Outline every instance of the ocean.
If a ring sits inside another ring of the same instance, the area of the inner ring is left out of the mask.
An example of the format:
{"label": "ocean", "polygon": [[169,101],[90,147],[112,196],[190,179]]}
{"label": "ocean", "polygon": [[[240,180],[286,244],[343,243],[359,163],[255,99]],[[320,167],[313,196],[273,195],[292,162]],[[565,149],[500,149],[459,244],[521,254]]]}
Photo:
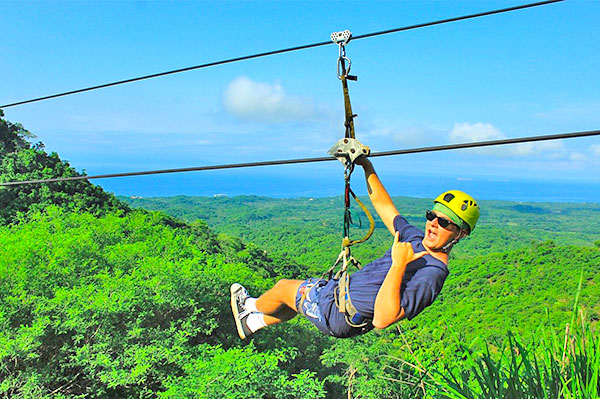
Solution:
{"label": "ocean", "polygon": [[[174,174],[91,180],[92,182],[117,195],[144,197],[157,197],[181,195],[196,196],[220,196],[253,195],[280,198],[311,197],[326,197],[343,195],[343,176],[335,176],[329,173],[311,173],[310,175],[277,173],[256,170],[193,172]],[[555,202],[596,203],[600,202],[600,182],[572,182],[528,179],[484,178],[458,178],[439,176],[402,176],[381,174],[381,178],[391,195],[424,198],[433,198],[443,191],[450,189],[462,190],[481,200],[504,200],[522,202]],[[357,171],[352,178],[352,186],[357,195],[367,195],[362,171]]]}

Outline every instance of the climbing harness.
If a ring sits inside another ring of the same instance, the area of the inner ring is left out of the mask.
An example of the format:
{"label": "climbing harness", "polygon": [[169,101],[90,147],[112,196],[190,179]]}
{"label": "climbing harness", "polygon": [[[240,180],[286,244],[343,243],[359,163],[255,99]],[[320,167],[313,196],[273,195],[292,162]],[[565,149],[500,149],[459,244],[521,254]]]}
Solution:
{"label": "climbing harness", "polygon": [[[369,147],[363,145],[355,138],[354,119],[357,115],[353,114],[348,89],[348,80],[356,81],[358,77],[350,75],[351,61],[347,56],[345,47],[353,36],[349,30],[332,33],[331,40],[339,46],[339,55],[337,65],[337,75],[342,83],[344,99],[345,117],[344,126],[346,135],[330,148],[328,153],[341,161],[344,166],[344,179],[345,183],[344,200],[344,217],[342,247],[341,252],[331,268],[326,273],[328,277],[338,281],[335,294],[336,304],[340,312],[345,313],[346,322],[353,327],[364,327],[370,322],[359,314],[352,304],[349,294],[349,277],[347,271],[350,264],[360,269],[362,265],[351,255],[350,246],[364,242],[372,235],[375,225],[373,217],[367,208],[357,197],[350,187],[350,178],[355,166],[355,161],[362,156],[368,156],[370,152]],[[350,197],[354,198],[366,215],[370,223],[369,230],[363,238],[355,240],[350,240],[350,227],[352,220],[350,209]],[[341,262],[341,267],[333,277],[333,271]]]}

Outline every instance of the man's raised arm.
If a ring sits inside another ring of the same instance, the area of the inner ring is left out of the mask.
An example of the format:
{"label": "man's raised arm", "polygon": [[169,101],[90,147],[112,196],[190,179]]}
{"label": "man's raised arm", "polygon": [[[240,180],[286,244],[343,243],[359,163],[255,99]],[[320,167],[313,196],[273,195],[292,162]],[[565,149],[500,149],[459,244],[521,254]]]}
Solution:
{"label": "man's raised arm", "polygon": [[370,200],[379,216],[392,235],[395,234],[393,223],[394,219],[399,213],[399,212],[393,203],[390,196],[377,175],[371,162],[366,158],[361,157],[356,160],[356,163],[362,166],[364,170],[366,182]]}

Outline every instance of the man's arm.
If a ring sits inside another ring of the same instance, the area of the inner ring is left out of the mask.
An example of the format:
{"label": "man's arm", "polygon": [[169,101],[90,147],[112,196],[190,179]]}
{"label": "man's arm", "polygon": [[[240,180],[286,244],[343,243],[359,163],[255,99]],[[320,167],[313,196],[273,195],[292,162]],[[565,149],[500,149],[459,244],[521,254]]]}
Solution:
{"label": "man's arm", "polygon": [[366,158],[361,157],[357,159],[356,163],[362,166],[364,170],[366,182],[370,200],[379,216],[392,235],[396,234],[393,224],[394,219],[399,213],[399,212],[393,203],[390,196],[377,175],[371,162]]}
{"label": "man's arm", "polygon": [[401,319],[405,316],[404,310],[401,306],[401,287],[406,267],[411,262],[427,254],[427,251],[423,251],[417,254],[414,253],[412,246],[409,242],[399,242],[399,231],[395,236],[394,243],[392,249],[392,264],[376,297],[374,309],[373,326],[380,329],[385,328]]}

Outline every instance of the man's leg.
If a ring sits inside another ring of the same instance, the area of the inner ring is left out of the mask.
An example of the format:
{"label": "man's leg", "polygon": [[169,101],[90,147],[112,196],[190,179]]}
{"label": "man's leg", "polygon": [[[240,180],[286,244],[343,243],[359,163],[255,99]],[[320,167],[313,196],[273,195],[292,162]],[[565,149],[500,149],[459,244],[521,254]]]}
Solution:
{"label": "man's leg", "polygon": [[305,280],[290,280],[284,279],[278,281],[273,288],[262,294],[256,301],[256,309],[265,315],[264,320],[267,325],[271,325],[287,321],[296,316],[298,312],[296,308],[296,296],[300,286]]}
{"label": "man's leg", "polygon": [[295,302],[297,291],[304,280],[284,280],[277,281],[274,287],[266,292],[258,298],[252,298],[242,286],[236,283],[231,288],[231,303],[238,333],[242,339],[247,337],[261,328],[289,320],[296,316],[297,312]]}

